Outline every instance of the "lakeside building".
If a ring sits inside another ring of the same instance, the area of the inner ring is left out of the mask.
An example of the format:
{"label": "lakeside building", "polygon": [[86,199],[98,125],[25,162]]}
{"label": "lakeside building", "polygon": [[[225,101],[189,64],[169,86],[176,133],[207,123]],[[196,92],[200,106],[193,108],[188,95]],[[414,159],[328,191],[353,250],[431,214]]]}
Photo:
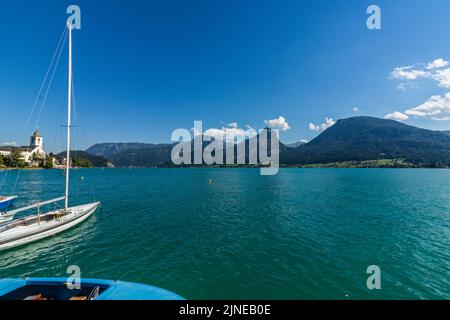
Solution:
{"label": "lakeside building", "polygon": [[30,138],[30,142],[29,146],[13,147],[15,146],[0,146],[0,155],[7,156],[11,155],[14,150],[18,150],[21,154],[23,159],[27,165],[33,166],[37,166],[39,164],[34,160],[38,158],[44,159],[47,155],[43,147],[43,138],[38,129],[37,129]]}

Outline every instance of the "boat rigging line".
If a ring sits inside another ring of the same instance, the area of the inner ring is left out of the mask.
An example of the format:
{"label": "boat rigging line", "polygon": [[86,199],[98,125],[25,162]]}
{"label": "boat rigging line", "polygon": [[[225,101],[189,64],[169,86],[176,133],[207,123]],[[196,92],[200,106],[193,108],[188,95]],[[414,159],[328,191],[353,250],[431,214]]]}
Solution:
{"label": "boat rigging line", "polygon": [[[35,125],[35,129],[38,127],[40,118],[45,104],[47,99],[48,94],[52,85],[55,74],[63,51],[64,45],[66,41],[68,33],[66,26],[61,35],[56,48],[54,52],[51,60],[42,82],[39,90],[31,109],[29,113],[21,134],[19,142],[23,140],[26,130],[28,127],[32,117],[35,111],[44,89],[45,87],[45,94],[40,106],[38,114]],[[19,170],[14,183],[12,191],[13,195],[15,193],[19,179],[21,174],[21,170]],[[51,74],[49,81],[47,80]]]}

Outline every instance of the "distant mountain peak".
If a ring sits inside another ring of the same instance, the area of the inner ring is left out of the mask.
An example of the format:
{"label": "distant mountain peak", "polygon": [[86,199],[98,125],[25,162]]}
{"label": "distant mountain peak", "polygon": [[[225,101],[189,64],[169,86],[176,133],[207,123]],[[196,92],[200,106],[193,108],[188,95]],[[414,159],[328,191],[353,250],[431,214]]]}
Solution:
{"label": "distant mountain peak", "polygon": [[338,120],[335,125],[327,129],[307,144],[295,148],[292,153],[287,155],[284,159],[289,163],[299,163],[304,164],[372,160],[384,158],[403,158],[412,163],[421,164],[432,166],[436,164],[450,164],[450,135],[444,132],[428,130],[408,125],[397,121],[365,116],[361,116]]}
{"label": "distant mountain peak", "polygon": [[[325,130],[315,138],[306,144],[290,145],[286,146],[280,142],[280,163],[289,165],[318,164],[351,161],[359,161],[383,159],[404,159],[411,163],[421,166],[450,166],[450,132],[435,131],[419,128],[396,121],[367,116],[359,116],[339,120],[332,126]],[[115,166],[142,166],[171,165],[171,152],[174,144],[117,143],[104,143],[91,146],[86,152],[95,155],[102,156],[112,161]],[[251,139],[260,139],[258,135]],[[204,142],[204,146],[210,142]]]}

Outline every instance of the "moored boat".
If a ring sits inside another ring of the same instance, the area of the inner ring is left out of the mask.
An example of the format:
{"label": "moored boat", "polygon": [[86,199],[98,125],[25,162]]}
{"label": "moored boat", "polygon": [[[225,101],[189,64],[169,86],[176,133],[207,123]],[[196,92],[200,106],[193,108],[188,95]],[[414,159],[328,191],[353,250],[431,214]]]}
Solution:
{"label": "moored boat", "polygon": [[[72,24],[68,23],[69,43],[69,72],[67,118],[67,147],[65,172],[65,196],[54,199],[35,203],[28,206],[5,212],[4,219],[12,219],[19,213],[37,208],[37,214],[32,215],[6,222],[0,222],[0,251],[5,250],[55,235],[76,225],[89,218],[96,210],[100,202],[90,203],[69,207],[69,198],[70,148],[71,109],[72,80]],[[120,281],[92,279],[74,279],[79,285],[71,282],[70,278],[11,278],[0,280],[0,300],[33,300],[37,301],[56,300],[183,300],[181,296],[167,290],[152,286],[143,284]],[[42,210],[51,204],[55,204],[64,200],[64,207],[58,208],[46,212]]]}
{"label": "moored boat", "polygon": [[[34,215],[21,219],[17,219],[0,225],[0,251],[27,244],[62,232],[80,223],[90,217],[96,210],[100,203],[98,201],[93,203],[72,207],[67,211],[64,209],[57,210],[42,214]],[[62,200],[65,198],[61,198],[58,200]]]}
{"label": "moored boat", "polygon": [[[66,157],[65,180],[65,196],[55,199],[43,202],[36,203],[25,207],[3,213],[2,217],[4,221],[11,221],[4,223],[0,223],[0,251],[23,245],[29,243],[51,236],[66,230],[82,222],[94,213],[101,202],[95,202],[73,207],[69,207],[69,188],[70,160],[71,116],[72,94],[72,33],[74,26],[68,22],[67,27],[69,37],[68,58],[68,83],[67,118],[67,142]],[[45,213],[41,213],[41,208],[49,204],[57,202],[64,200],[64,209],[56,210]],[[27,211],[37,207],[37,214],[20,219],[13,219],[17,213]]]}
{"label": "moored boat", "polygon": [[80,279],[79,288],[75,288],[71,289],[67,282],[68,278],[13,278],[0,280],[0,300],[34,300],[38,301],[57,300],[185,300],[180,296],[167,290],[148,285],[136,283],[120,281],[92,279]]}

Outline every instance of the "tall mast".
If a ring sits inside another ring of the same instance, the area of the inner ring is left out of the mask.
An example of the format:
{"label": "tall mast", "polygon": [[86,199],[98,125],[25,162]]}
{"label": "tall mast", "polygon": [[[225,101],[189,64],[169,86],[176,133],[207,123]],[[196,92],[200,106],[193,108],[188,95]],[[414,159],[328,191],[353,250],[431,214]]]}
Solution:
{"label": "tall mast", "polygon": [[65,211],[68,212],[69,180],[70,156],[70,143],[71,121],[71,111],[72,89],[72,29],[72,25],[69,21],[67,25],[69,32],[69,55],[68,60],[69,58],[68,67],[68,99],[67,106],[68,110],[67,119],[67,143],[66,164],[66,175],[65,198]]}

